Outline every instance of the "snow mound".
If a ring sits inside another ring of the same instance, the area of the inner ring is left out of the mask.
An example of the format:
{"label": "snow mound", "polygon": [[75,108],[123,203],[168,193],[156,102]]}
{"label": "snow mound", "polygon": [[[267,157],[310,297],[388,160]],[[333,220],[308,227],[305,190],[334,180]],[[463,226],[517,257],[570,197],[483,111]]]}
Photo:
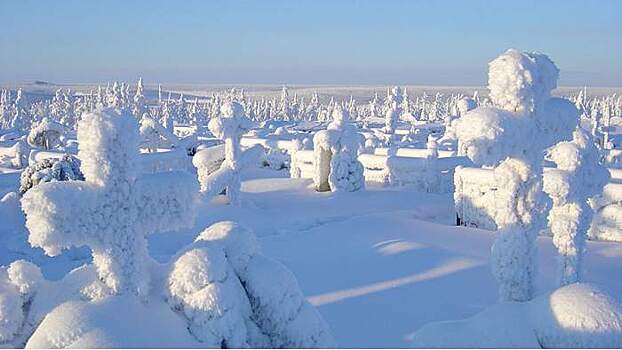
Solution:
{"label": "snow mound", "polygon": [[530,303],[531,316],[536,334],[541,345],[545,348],[622,348],[622,305],[611,297],[595,286],[583,283],[576,283],[557,290],[549,295],[541,296]]}
{"label": "snow mound", "polygon": [[545,294],[531,301],[523,303],[510,302],[494,305],[466,320],[438,322],[425,325],[414,334],[412,341],[413,347],[442,348],[460,347],[499,348],[509,348],[513,347],[530,348],[622,348],[622,305],[592,284],[575,283]]}
{"label": "snow mound", "polygon": [[422,326],[415,334],[412,339],[412,347],[417,348],[540,348],[539,344],[532,329],[523,326],[528,324],[522,303],[504,303],[495,305],[472,317],[464,320],[432,323]]}
{"label": "snow mound", "polygon": [[179,317],[172,313],[166,303],[154,299],[146,303],[131,295],[124,296],[112,296],[96,302],[72,301],[64,303],[53,309],[44,319],[27,343],[25,348],[164,348],[168,347],[179,348],[195,348],[199,345],[186,330],[186,325]]}

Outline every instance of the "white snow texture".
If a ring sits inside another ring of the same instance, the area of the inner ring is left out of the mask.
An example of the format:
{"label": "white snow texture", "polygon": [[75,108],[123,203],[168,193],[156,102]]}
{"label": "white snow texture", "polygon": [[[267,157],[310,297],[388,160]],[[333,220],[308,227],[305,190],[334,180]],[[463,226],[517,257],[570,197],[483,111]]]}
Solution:
{"label": "white snow texture", "polygon": [[192,245],[188,246],[174,261],[168,280],[169,303],[186,317],[193,335],[208,346],[243,347],[300,348],[329,347],[335,345],[327,325],[317,311],[304,298],[294,276],[281,264],[261,254],[256,238],[250,230],[234,222],[225,221],[214,224],[200,234]]}
{"label": "white snow texture", "polygon": [[500,300],[524,301],[531,299],[533,292],[533,280],[535,273],[535,240],[544,220],[539,220],[546,209],[546,199],[542,192],[542,166],[544,150],[562,140],[569,139],[578,122],[578,112],[570,101],[551,97],[551,90],[555,88],[559,71],[552,61],[546,56],[538,53],[526,53],[511,49],[489,63],[489,87],[493,107],[480,107],[470,111],[456,122],[456,132],[459,142],[459,153],[468,156],[475,164],[495,167],[495,181],[499,186],[501,199],[490,204],[497,206],[495,221],[500,231],[492,252],[492,270],[500,285]]}
{"label": "white snow texture", "polygon": [[182,172],[162,173],[136,178],[136,167],[138,151],[138,126],[132,114],[112,109],[103,109],[85,115],[78,125],[79,156],[82,161],[81,169],[87,181],[60,182],[40,184],[26,193],[22,200],[22,207],[27,216],[26,225],[30,232],[29,241],[33,246],[43,248],[48,255],[58,255],[62,249],[87,245],[92,249],[94,263],[100,279],[116,294],[128,292],[139,294],[147,293],[149,284],[145,264],[148,258],[145,236],[156,231],[176,230],[187,226],[193,222],[195,201],[198,188],[196,179],[190,175]]}
{"label": "white snow texture", "polygon": [[364,139],[355,126],[349,119],[349,113],[338,106],[332,112],[333,121],[328,125],[327,130],[318,131],[314,137],[314,150],[315,158],[314,163],[315,169],[314,180],[317,191],[356,191],[364,188],[365,183],[363,166],[357,158],[359,149]]}

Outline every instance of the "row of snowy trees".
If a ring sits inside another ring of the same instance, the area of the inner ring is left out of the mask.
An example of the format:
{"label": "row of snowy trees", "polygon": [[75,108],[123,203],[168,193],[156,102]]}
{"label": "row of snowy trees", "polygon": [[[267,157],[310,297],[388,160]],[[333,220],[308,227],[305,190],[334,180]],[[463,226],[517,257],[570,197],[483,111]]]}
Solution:
{"label": "row of snowy trees", "polygon": [[589,122],[591,134],[596,138],[598,147],[602,149],[611,149],[615,147],[610,138],[610,129],[613,124],[619,124],[622,120],[622,97],[615,94],[604,96],[589,96],[586,87],[576,95],[570,98],[575,104],[581,116],[581,120]]}
{"label": "row of snowy trees", "polygon": [[[272,120],[299,121],[303,120],[329,122],[335,110],[345,110],[353,121],[385,120],[384,132],[391,135],[401,120],[407,122],[428,121],[444,125],[446,132],[441,144],[448,145],[455,143],[455,131],[451,124],[468,110],[481,106],[493,106],[491,97],[481,98],[476,92],[471,98],[460,94],[444,95],[439,93],[432,95],[409,96],[408,91],[398,87],[388,88],[383,99],[376,93],[368,102],[360,102],[351,97],[337,102],[335,98],[320,97],[316,91],[309,99],[291,92],[284,86],[278,98],[248,97],[243,89],[235,89],[214,93],[208,97],[196,97],[188,98],[181,94],[174,98],[171,92],[164,93],[160,85],[157,98],[147,99],[142,79],[134,86],[124,83],[113,83],[86,93],[74,93],[70,90],[58,89],[50,100],[26,101],[21,91],[2,90],[0,97],[0,128],[25,133],[41,124],[61,126],[67,131],[74,130],[83,113],[92,111],[99,107],[115,107],[129,110],[138,119],[157,128],[161,127],[172,135],[174,125],[196,126],[198,136],[206,133],[209,120],[219,116],[221,106],[228,101],[240,103],[250,121],[261,122]],[[622,97],[614,95],[603,97],[591,97],[583,90],[571,98],[581,115],[582,125],[590,125],[590,131],[600,149],[610,149],[615,147],[609,136],[611,126],[622,121]],[[33,140],[39,136],[32,135]]]}
{"label": "row of snowy trees", "polygon": [[[210,117],[218,115],[221,106],[224,101],[240,102],[249,118],[254,121],[280,120],[293,121],[307,120],[329,122],[335,109],[346,110],[354,121],[370,118],[384,118],[389,110],[394,110],[397,119],[405,115],[418,120],[431,121],[443,121],[455,115],[458,102],[463,96],[454,94],[447,96],[439,93],[433,96],[424,94],[411,99],[406,91],[396,87],[388,89],[385,98],[380,98],[377,93],[367,102],[356,101],[353,97],[340,101],[333,98],[321,98],[316,91],[307,99],[300,97],[295,92],[292,96],[284,86],[279,97],[269,98],[264,97],[254,98],[247,97],[243,89],[233,89],[229,91],[214,93],[210,97],[198,98],[187,98],[181,93],[174,99],[169,91],[166,97],[159,86],[157,100],[148,101],[141,78],[135,88],[129,84],[116,82],[85,93],[75,93],[67,89],[57,89],[51,99],[26,102],[21,91],[2,90],[0,97],[0,128],[28,131],[30,127],[47,117],[71,130],[75,130],[78,121],[83,113],[92,111],[99,107],[110,107],[130,109],[137,119],[141,119],[145,114],[158,121],[169,130],[173,124],[194,125],[204,128]],[[479,103],[479,97],[474,97]]]}

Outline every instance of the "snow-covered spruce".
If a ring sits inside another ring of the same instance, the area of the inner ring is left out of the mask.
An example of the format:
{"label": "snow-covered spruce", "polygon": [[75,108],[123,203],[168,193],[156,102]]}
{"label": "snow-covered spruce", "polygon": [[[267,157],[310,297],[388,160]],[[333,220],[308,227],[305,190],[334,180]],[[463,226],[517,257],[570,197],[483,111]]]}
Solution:
{"label": "snow-covered spruce", "polygon": [[385,119],[385,127],[384,131],[389,134],[394,133],[396,128],[397,128],[397,124],[402,113],[403,99],[402,93],[400,87],[394,86],[387,95]]}
{"label": "snow-covered spruce", "polygon": [[281,264],[261,254],[257,240],[250,230],[234,222],[225,221],[214,224],[200,234],[195,241],[173,260],[168,280],[168,303],[187,318],[190,330],[195,337],[207,346],[240,347],[301,348],[331,347],[335,345],[328,327],[318,312],[304,298],[294,276]]}
{"label": "snow-covered spruce", "polygon": [[20,174],[20,193],[23,194],[33,187],[41,183],[64,181],[80,181],[84,180],[84,176],[80,170],[80,162],[76,157],[69,155],[65,155],[61,158],[46,158],[40,161],[30,165]]}
{"label": "snow-covered spruce", "polygon": [[553,242],[559,253],[559,279],[562,286],[580,281],[583,256],[587,238],[587,232],[593,216],[593,210],[588,204],[588,199],[602,192],[603,187],[609,182],[610,175],[607,169],[599,163],[600,154],[589,134],[578,127],[574,132],[572,141],[561,142],[553,147],[549,152],[549,158],[557,164],[557,168],[545,173],[543,190],[551,197],[553,204],[548,216],[549,226],[553,236]]}
{"label": "snow-covered spruce", "polygon": [[535,53],[526,53],[511,49],[489,63],[489,81],[488,86],[493,107],[480,107],[470,111],[456,122],[456,132],[459,142],[459,154],[468,156],[475,164],[496,167],[495,180],[499,185],[501,198],[490,204],[497,206],[495,221],[500,231],[492,252],[492,271],[500,285],[500,300],[526,301],[533,297],[533,281],[535,274],[535,240],[543,222],[542,218],[546,208],[546,198],[542,192],[543,150],[562,140],[569,139],[578,122],[578,112],[570,101],[551,97],[551,92],[556,86],[559,70],[547,56]]}
{"label": "snow-covered spruce", "polygon": [[102,109],[85,115],[78,125],[79,157],[82,162],[81,168],[86,181],[42,183],[28,191],[22,198],[22,206],[27,217],[26,226],[30,232],[29,241],[33,246],[43,248],[47,255],[58,255],[62,249],[85,245],[92,249],[94,265],[100,280],[115,294],[131,293],[141,295],[147,294],[149,287],[149,275],[146,271],[148,256],[145,235],[159,231],[174,230],[191,225],[194,217],[194,207],[198,187],[195,178],[183,172],[173,172],[137,177],[135,170],[138,152],[138,125],[131,114],[113,109]]}
{"label": "snow-covered spruce", "polygon": [[145,116],[149,112],[144,94],[144,87],[142,78],[139,78],[135,94],[133,98],[132,110],[132,114],[137,118],[144,118]]}
{"label": "snow-covered spruce", "polygon": [[250,129],[251,123],[249,119],[244,115],[244,109],[242,105],[236,102],[225,102],[220,108],[221,116],[211,119],[208,125],[209,130],[217,137],[224,140],[225,146],[225,160],[217,171],[212,171],[210,162],[197,161],[194,165],[198,167],[199,179],[201,183],[201,190],[208,197],[221,193],[223,189],[226,189],[226,193],[229,203],[233,204],[237,204],[239,200],[240,184],[240,172],[244,164],[240,142],[242,135]]}
{"label": "snow-covered spruce", "polygon": [[314,179],[316,190],[321,191],[355,191],[364,188],[363,166],[357,158],[359,149],[364,139],[354,124],[350,122],[348,112],[337,106],[332,113],[333,121],[328,125],[327,130],[318,131],[314,136],[314,149],[315,159],[314,164],[315,168]]}

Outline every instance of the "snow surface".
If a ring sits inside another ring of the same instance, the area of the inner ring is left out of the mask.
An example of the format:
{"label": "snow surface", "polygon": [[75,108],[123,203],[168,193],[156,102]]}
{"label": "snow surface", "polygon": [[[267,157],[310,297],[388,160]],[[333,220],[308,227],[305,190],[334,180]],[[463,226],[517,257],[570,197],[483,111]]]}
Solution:
{"label": "snow surface", "polygon": [[[198,228],[224,219],[237,221],[255,230],[265,254],[280,261],[293,272],[308,300],[317,307],[328,323],[340,347],[408,347],[413,332],[428,322],[465,318],[476,314],[497,301],[496,284],[490,272],[490,249],[495,236],[495,232],[452,226],[455,220],[451,195],[422,194],[405,188],[381,188],[370,186],[364,191],[348,193],[316,193],[310,179],[278,179],[273,176],[287,176],[286,172],[257,170],[247,174],[242,186],[243,200],[238,211],[221,204],[222,198],[199,207]],[[585,264],[587,269],[585,280],[611,287],[616,293],[622,291],[622,283],[609,277],[622,267],[622,246],[616,243],[588,242]],[[556,251],[549,237],[539,237],[538,242],[539,269],[536,280],[536,295],[556,287]],[[187,242],[194,240],[194,234],[156,234],[150,238],[151,255],[164,260]]]}
{"label": "snow surface", "polygon": [[543,295],[531,301],[522,303],[503,303],[495,305],[472,317],[461,321],[450,321],[428,324],[416,332],[413,337],[413,346],[428,348],[451,348],[455,347],[482,348],[616,348],[622,347],[622,307],[620,303],[594,285],[579,283],[575,283]]}
{"label": "snow surface", "polygon": [[[148,237],[150,254],[160,262],[166,262],[182,248],[194,241],[198,233],[210,224],[224,220],[233,220],[254,229],[263,253],[280,262],[292,271],[308,301],[316,306],[330,327],[339,347],[409,347],[414,332],[429,322],[463,319],[475,315],[497,302],[496,284],[490,272],[490,249],[495,236],[495,232],[455,226],[452,194],[443,195],[419,193],[407,188],[382,188],[369,185],[364,192],[316,193],[310,179],[289,179],[287,172],[264,169],[253,169],[242,173],[242,201],[238,209],[224,204],[223,197],[199,205],[196,223],[193,228],[177,232],[159,232]],[[585,281],[606,286],[612,295],[622,295],[622,280],[613,278],[622,268],[622,245],[618,243],[589,241],[587,247],[584,264],[586,270]],[[539,270],[536,279],[536,294],[542,294],[556,287],[556,250],[549,237],[538,237]],[[72,250],[54,258],[47,258],[31,249],[27,252],[32,255],[46,277],[55,280],[77,266],[89,261],[89,255]],[[1,263],[5,265],[24,256],[2,245]],[[19,178],[5,174],[0,179],[7,189],[17,189]],[[44,289],[44,292],[62,300],[75,291]],[[12,231],[5,225],[3,235],[20,233],[17,221]],[[82,268],[66,278],[75,278],[85,273]]]}

